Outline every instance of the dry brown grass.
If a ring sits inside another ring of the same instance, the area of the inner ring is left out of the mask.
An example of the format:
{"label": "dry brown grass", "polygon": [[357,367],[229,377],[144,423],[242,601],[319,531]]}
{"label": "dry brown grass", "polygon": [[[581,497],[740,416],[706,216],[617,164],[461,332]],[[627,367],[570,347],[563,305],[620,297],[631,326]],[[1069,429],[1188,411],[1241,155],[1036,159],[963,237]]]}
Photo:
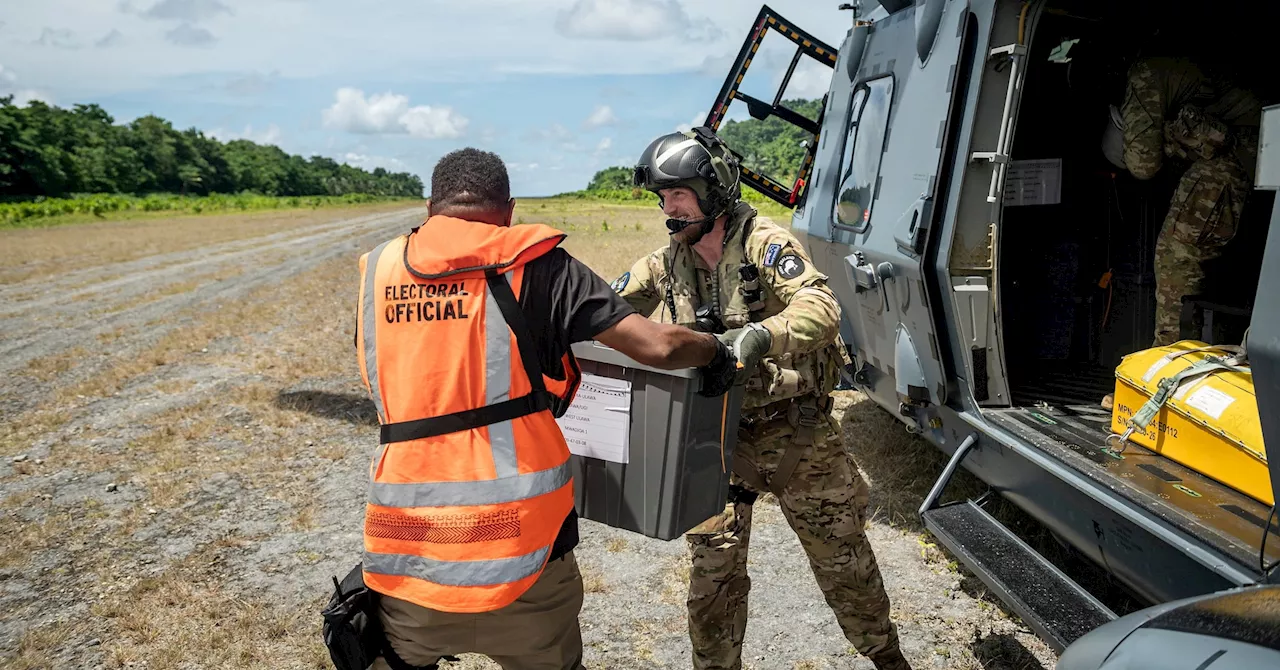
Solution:
{"label": "dry brown grass", "polygon": [[[668,244],[668,232],[665,226],[666,217],[655,203],[640,205],[568,200],[549,199],[517,202],[516,223],[542,223],[568,233],[564,248],[603,277],[611,280],[630,268],[634,262],[651,252]],[[786,228],[790,223],[789,214],[784,214],[776,208],[765,207],[760,212]]]}
{"label": "dry brown grass", "polygon": [[[48,408],[23,416],[21,432],[0,425],[0,453],[28,450],[34,436],[62,425],[81,411],[77,396],[99,397],[123,390],[180,394],[194,389],[187,377],[164,377],[163,370],[195,360],[201,366],[226,368],[239,375],[235,383],[212,387],[192,403],[145,419],[154,428],[117,453],[102,453],[66,443],[53,445],[49,464],[82,473],[106,470],[137,476],[147,498],[116,516],[118,537],[149,524],[148,507],[169,509],[196,494],[200,484],[216,473],[255,477],[255,488],[290,504],[279,524],[288,530],[314,529],[323,511],[313,492],[329,463],[346,457],[348,449],[325,440],[326,417],[364,423],[369,418],[341,394],[290,397],[286,392],[319,381],[347,380],[354,397],[361,396],[352,345],[356,268],[354,254],[316,267],[263,291],[304,287],[309,299],[294,301],[288,310],[275,309],[259,291],[211,309],[174,313],[163,319],[190,319],[189,324],[161,338],[137,360],[120,360],[94,377],[57,389]],[[149,668],[204,667],[294,667],[301,658],[307,667],[327,667],[315,633],[314,606],[282,611],[267,603],[240,599],[223,586],[224,576],[205,571],[215,548],[206,549],[125,591],[107,594],[92,612],[110,632],[102,635],[108,668],[146,660]],[[946,460],[936,448],[907,433],[895,419],[858,394],[842,393],[846,441],[872,484],[872,503],[880,518],[915,529],[915,509]],[[539,220],[569,232],[567,248],[608,280],[625,270],[638,258],[667,242],[661,211],[579,203],[541,207],[522,203],[516,214],[527,222]],[[14,539],[0,554],[0,566],[20,565],[66,536],[90,536],[101,530],[101,510],[87,508],[75,517],[56,513],[39,523],[20,524],[9,514],[0,514],[0,535]],[[80,629],[68,625],[30,630],[15,667],[48,667],[56,658],[56,650]],[[691,563],[683,554],[664,559],[659,597],[664,603],[684,607]],[[589,560],[579,565],[587,593],[608,593],[604,570]],[[0,511],[44,502],[35,493],[3,500]],[[933,548],[921,546],[931,567],[947,570],[949,557]],[[82,551],[73,558],[82,569],[107,570]],[[176,528],[199,521],[166,513],[160,519]],[[626,551],[627,541],[618,537],[604,544],[607,552]],[[948,489],[949,500],[965,494],[963,482]],[[110,346],[119,333],[98,340]],[[46,362],[55,373],[60,363]]]}
{"label": "dry brown grass", "polygon": [[78,361],[89,354],[81,346],[55,354],[31,359],[27,365],[27,371],[36,378],[42,381],[48,381],[72,369]]}
{"label": "dry brown grass", "polygon": [[[903,424],[860,392],[836,392],[836,416],[843,414],[842,426],[845,445],[864,474],[870,489],[869,516],[895,526],[917,531],[924,530],[917,515],[920,504],[945,466],[948,457],[930,443],[918,436],[907,433]],[[958,470],[944,493],[944,501],[979,496],[987,488],[979,480],[963,470]]]}
{"label": "dry brown grass", "polygon": [[113,330],[100,333],[95,338],[102,344],[110,344],[116,341],[122,337],[128,332],[127,328],[121,327]]}
{"label": "dry brown grass", "polygon": [[[89,472],[136,466],[154,504],[163,505],[187,495],[207,474],[239,469],[219,456],[208,438],[216,433],[223,440],[251,441],[255,438],[239,426],[218,420],[215,410],[231,404],[249,411],[272,435],[274,448],[249,451],[254,454],[242,467],[261,466],[257,456],[293,457],[302,439],[289,433],[304,414],[278,406],[279,389],[301,378],[339,374],[354,363],[347,362],[350,334],[342,330],[347,312],[325,301],[303,301],[304,312],[277,310],[260,297],[272,288],[263,288],[213,310],[199,310],[175,316],[201,317],[194,325],[169,332],[137,358],[126,358],[76,384],[56,389],[50,406],[29,412],[4,425],[0,449],[5,454],[17,453],[36,436],[58,428],[73,417],[72,412],[53,408],[79,405],[84,398],[111,396],[160,367],[181,362],[220,337],[233,337],[245,343],[236,349],[253,353],[203,358],[248,371],[265,373],[266,383],[244,385],[227,395],[171,410],[150,421],[161,428],[131,443],[124,454],[101,453],[81,448],[54,449],[51,460]],[[340,259],[303,273],[295,279],[325,295],[339,296],[354,280],[353,264]],[[259,347],[252,340],[301,316],[302,323],[328,323],[320,327],[305,326],[278,349]],[[156,390],[165,393],[190,385],[189,381],[160,379],[154,381]]]}
{"label": "dry brown grass", "polygon": [[14,419],[0,423],[0,456],[12,456],[27,451],[34,436],[53,430],[70,420],[71,414],[64,409],[53,407],[47,407],[28,412]]}
{"label": "dry brown grass", "polygon": [[564,248],[599,274],[611,280],[629,268],[638,259],[667,243],[667,232],[664,226],[665,217],[657,207],[639,208],[632,206],[570,201],[535,201],[528,203],[518,203],[516,211],[517,222],[546,224],[567,233]]}
{"label": "dry brown grass", "polygon": [[692,562],[687,553],[665,559],[666,563],[662,572],[662,587],[660,598],[662,602],[671,605],[684,606],[687,599]]}
{"label": "dry brown grass", "polygon": [[168,395],[176,395],[184,393],[194,388],[195,384],[194,380],[177,378],[179,379],[162,379],[155,382],[154,388],[161,393]]}
{"label": "dry brown grass", "polygon": [[[0,533],[6,538],[0,550],[0,567],[12,567],[24,564],[31,558],[31,554],[48,549],[55,544],[65,539],[65,534],[78,524],[80,517],[67,512],[52,512],[37,520],[28,522],[16,517],[7,515],[0,516]],[[12,497],[4,502],[4,509],[12,509],[13,501]],[[29,504],[33,501],[28,498],[28,502],[18,504]]]}
{"label": "dry brown grass", "polygon": [[110,303],[98,309],[89,312],[89,316],[101,316],[115,314],[147,305],[168,297],[190,292],[208,284],[224,281],[244,274],[245,268],[241,266],[237,266],[199,275],[195,277],[167,284],[116,303]]}
{"label": "dry brown grass", "polygon": [[582,578],[584,591],[586,593],[603,593],[607,591],[607,584],[602,569],[593,563],[586,562],[579,560],[579,570]]}
{"label": "dry brown grass", "polygon": [[18,641],[16,658],[10,659],[5,667],[11,670],[48,670],[57,667],[55,652],[64,646],[81,625],[71,622],[61,622],[51,625],[28,629]]}
{"label": "dry brown grass", "polygon": [[282,609],[243,593],[231,593],[216,585],[217,577],[207,572],[219,548],[215,543],[156,577],[144,579],[94,605],[90,610],[110,631],[104,646],[107,668],[124,668],[140,663],[157,670],[188,667],[195,658],[201,667],[297,667],[322,669],[328,667],[328,657],[317,633],[314,614],[324,604],[318,599],[306,607]]}
{"label": "dry brown grass", "polygon": [[166,285],[162,288],[146,292],[120,302],[114,303],[89,312],[89,316],[95,317],[115,314],[146,305],[168,296],[189,292],[202,284],[197,280],[189,280]]}
{"label": "dry brown grass", "polygon": [[[182,310],[169,315],[168,320],[196,319],[194,324],[173,330],[148,347],[141,357],[123,359],[114,365],[72,386],[60,388],[55,395],[55,402],[67,402],[79,396],[92,397],[105,397],[115,394],[137,377],[160,367],[182,359],[208,346],[214,339],[236,333],[259,333],[254,322],[275,323],[279,320],[267,318],[278,312],[268,301],[262,300],[273,289],[266,287],[212,309],[205,308]],[[306,275],[318,274],[314,270]]]}
{"label": "dry brown grass", "polygon": [[67,260],[74,259],[78,268],[127,261],[153,255],[181,251],[214,244],[262,236],[277,232],[368,214],[406,209],[405,203],[382,203],[376,205],[212,215],[184,215],[160,214],[145,217],[45,228],[0,230],[0,242],[6,251],[0,262],[0,285],[65,272]]}

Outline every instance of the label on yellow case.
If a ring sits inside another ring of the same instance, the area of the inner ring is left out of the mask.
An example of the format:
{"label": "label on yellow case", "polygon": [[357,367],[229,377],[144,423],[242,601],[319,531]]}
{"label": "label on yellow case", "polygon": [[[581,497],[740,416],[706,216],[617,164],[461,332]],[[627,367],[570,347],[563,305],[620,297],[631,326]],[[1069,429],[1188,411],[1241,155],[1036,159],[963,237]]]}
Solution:
{"label": "label on yellow case", "polygon": [[1186,399],[1186,404],[1202,411],[1215,419],[1221,419],[1223,412],[1237,399],[1228,394],[1208,386],[1199,388]]}

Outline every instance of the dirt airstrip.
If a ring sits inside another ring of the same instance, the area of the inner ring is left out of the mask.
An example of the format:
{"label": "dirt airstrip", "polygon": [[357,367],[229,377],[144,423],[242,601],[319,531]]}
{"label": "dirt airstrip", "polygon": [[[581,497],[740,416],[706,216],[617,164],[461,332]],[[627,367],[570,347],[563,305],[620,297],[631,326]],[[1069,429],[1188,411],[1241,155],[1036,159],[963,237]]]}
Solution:
{"label": "dirt airstrip", "polygon": [[[331,668],[319,637],[319,615],[332,575],[342,575],[358,560],[366,467],[377,439],[375,415],[359,381],[352,344],[358,254],[421,222],[424,208],[380,207],[124,221],[0,233],[0,418],[0,668]],[[838,393],[847,443],[874,488],[868,531],[885,577],[907,656],[916,668],[1048,670],[1055,655],[923,534],[911,511],[942,467],[941,455],[855,392]],[[684,541],[662,542],[584,521],[578,555],[589,592],[582,616],[589,668],[690,667],[683,599],[688,571]],[[749,668],[872,668],[842,636],[776,503],[766,496],[758,505],[750,564],[752,587],[745,657]],[[521,221],[547,223],[569,232],[568,249],[610,280],[666,238],[660,216],[646,208],[531,200],[517,209]],[[453,668],[496,667],[483,658],[467,656]]]}

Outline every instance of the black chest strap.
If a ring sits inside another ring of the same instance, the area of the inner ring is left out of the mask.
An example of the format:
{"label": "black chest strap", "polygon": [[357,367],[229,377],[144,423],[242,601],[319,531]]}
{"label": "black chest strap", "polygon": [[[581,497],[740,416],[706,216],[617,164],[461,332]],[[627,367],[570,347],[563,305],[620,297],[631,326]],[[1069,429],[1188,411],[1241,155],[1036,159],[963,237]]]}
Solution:
{"label": "black chest strap", "polygon": [[381,425],[381,444],[410,441],[478,428],[549,410],[559,418],[567,408],[568,402],[547,391],[529,324],[506,277],[495,270],[488,270],[486,274],[487,287],[514,336],[523,366],[532,386],[531,393],[495,404],[439,416]]}

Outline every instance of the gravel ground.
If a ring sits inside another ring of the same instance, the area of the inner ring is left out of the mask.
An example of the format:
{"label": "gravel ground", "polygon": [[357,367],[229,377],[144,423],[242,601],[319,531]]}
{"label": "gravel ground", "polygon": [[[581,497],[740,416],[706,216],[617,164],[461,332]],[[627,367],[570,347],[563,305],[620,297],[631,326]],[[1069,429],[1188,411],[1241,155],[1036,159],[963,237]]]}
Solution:
{"label": "gravel ground", "polygon": [[[68,272],[0,285],[0,369],[6,380],[0,394],[0,531],[7,539],[0,557],[0,666],[8,668],[319,668],[330,667],[318,639],[319,617],[331,575],[343,575],[358,558],[364,481],[377,423],[360,385],[351,348],[356,255],[421,220],[422,209],[399,212],[326,214],[292,228],[113,263],[67,265]],[[920,498],[941,465],[937,453],[855,392],[838,394],[847,442],[872,483],[874,516],[867,527],[892,600],[906,655],[917,668],[1045,669],[1053,666],[1055,655],[897,510]],[[683,603],[688,569],[684,541],[663,542],[584,521],[578,556],[589,592],[582,617],[588,667],[688,668],[689,650]],[[750,569],[753,582],[745,655],[748,668],[872,668],[843,638],[776,503],[767,495],[757,505]],[[569,248],[604,272],[620,260],[590,257],[598,236],[611,236],[626,250],[662,235],[658,221],[600,231],[599,214],[568,210],[536,213],[556,225],[597,229],[571,238]],[[481,657],[466,656],[454,668],[497,667]],[[903,468],[919,472],[904,485]]]}

